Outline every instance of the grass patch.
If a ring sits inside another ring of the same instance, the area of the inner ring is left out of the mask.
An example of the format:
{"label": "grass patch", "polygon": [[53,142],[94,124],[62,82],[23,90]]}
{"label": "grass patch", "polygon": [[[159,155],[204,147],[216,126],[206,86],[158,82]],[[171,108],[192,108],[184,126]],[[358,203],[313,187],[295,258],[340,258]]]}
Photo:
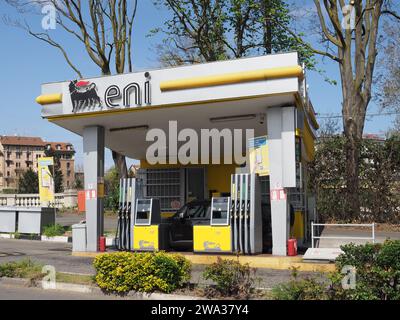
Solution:
{"label": "grass patch", "polygon": [[34,262],[29,259],[24,259],[24,260],[13,262],[8,262],[0,265],[0,277],[19,278],[35,279],[42,276],[42,265]]}
{"label": "grass patch", "polygon": [[63,226],[60,225],[60,224],[56,224],[54,225],[50,225],[45,227],[42,234],[48,237],[62,236],[64,235],[66,231]]}
{"label": "grass patch", "polygon": [[69,274],[67,273],[58,273],[57,271],[56,276],[56,281],[58,282],[75,284],[86,285],[90,285],[94,284],[94,276],[90,275]]}
{"label": "grass patch", "polygon": [[[0,264],[0,277],[17,278],[29,279],[33,281],[36,280],[41,280],[47,275],[42,272],[43,265],[32,261],[28,259]],[[68,274],[69,273],[56,272],[56,281],[59,282],[76,284],[87,285],[92,285],[94,282],[94,276],[90,275]]]}

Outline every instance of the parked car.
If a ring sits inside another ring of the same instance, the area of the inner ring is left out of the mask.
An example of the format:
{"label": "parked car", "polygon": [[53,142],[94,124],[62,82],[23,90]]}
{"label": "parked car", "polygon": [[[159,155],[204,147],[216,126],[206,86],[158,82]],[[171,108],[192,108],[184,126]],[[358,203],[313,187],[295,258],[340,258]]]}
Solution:
{"label": "parked car", "polygon": [[169,230],[169,247],[176,250],[193,251],[193,226],[201,224],[209,225],[211,216],[210,212],[211,200],[195,200],[186,204],[182,207],[170,218],[166,222],[170,225]]}

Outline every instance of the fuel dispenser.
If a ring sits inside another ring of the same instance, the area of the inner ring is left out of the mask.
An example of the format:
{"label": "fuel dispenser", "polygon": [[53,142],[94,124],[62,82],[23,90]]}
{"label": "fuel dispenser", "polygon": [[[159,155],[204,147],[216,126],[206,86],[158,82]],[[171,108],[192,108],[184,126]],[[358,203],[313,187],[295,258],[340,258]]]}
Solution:
{"label": "fuel dispenser", "polygon": [[167,240],[166,242],[167,230],[166,225],[161,224],[161,212],[159,199],[137,199],[136,206],[133,230],[134,237],[133,238],[133,249],[137,251],[150,251],[167,250]]}
{"label": "fuel dispenser", "polygon": [[211,204],[211,216],[210,225],[193,225],[194,252],[232,252],[232,232],[230,222],[230,208],[231,202],[230,197],[213,197]]}
{"label": "fuel dispenser", "polygon": [[261,196],[260,183],[258,175],[254,174],[234,174],[231,178],[231,197],[217,198],[212,198],[210,225],[195,225],[193,229],[194,239],[194,252],[233,252],[247,254],[256,254],[262,252],[262,229]]}
{"label": "fuel dispenser", "polygon": [[135,209],[136,202],[135,199],[142,196],[142,188],[140,179],[129,178],[127,179],[121,179],[120,184],[118,217],[116,237],[116,246],[118,250],[123,251],[128,251],[132,249],[133,245],[133,235],[132,233]]}

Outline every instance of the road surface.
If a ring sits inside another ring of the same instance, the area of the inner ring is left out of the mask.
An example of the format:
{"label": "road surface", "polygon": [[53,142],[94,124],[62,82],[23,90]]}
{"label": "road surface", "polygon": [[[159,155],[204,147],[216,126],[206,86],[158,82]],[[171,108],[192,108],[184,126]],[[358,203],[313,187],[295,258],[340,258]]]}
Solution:
{"label": "road surface", "polygon": [[[62,272],[86,274],[94,274],[95,271],[92,265],[93,258],[76,257],[71,255],[71,244],[55,243],[50,243],[32,240],[0,239],[0,264],[9,261],[16,261],[28,258],[43,265],[51,265],[55,267],[57,272]],[[255,285],[261,288],[271,288],[279,283],[286,282],[291,279],[291,271],[284,270],[258,269],[255,276],[257,279]],[[191,283],[201,284],[208,283],[201,277],[205,266],[198,265],[193,265]],[[301,272],[299,276],[308,276],[313,273],[305,273]]]}
{"label": "road surface", "polygon": [[44,290],[39,288],[23,287],[19,287],[7,285],[0,284],[0,300],[129,300],[129,297],[112,296],[101,294],[95,294],[68,292],[56,290]]}

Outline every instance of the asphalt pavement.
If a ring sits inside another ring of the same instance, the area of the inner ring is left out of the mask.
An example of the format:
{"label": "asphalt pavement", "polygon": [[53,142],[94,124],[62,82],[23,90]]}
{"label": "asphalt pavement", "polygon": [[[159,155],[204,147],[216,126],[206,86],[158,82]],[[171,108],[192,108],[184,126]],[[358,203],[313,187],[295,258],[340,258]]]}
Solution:
{"label": "asphalt pavement", "polygon": [[[71,256],[72,248],[71,244],[41,242],[43,241],[12,239],[0,239],[0,264],[9,261],[17,261],[23,259],[30,259],[44,265],[51,265],[55,267],[56,271],[61,272],[85,274],[96,274],[92,264],[93,258]],[[256,280],[255,287],[264,288],[271,288],[280,283],[289,281],[291,277],[292,272],[287,270],[257,269],[255,276]],[[204,284],[208,283],[202,276],[205,266],[201,265],[193,265],[191,283]],[[316,274],[307,272],[300,272],[300,277],[305,277]]]}
{"label": "asphalt pavement", "polygon": [[86,274],[93,274],[95,271],[92,265],[93,258],[79,257],[71,256],[72,250],[72,244],[68,243],[55,243],[31,240],[11,239],[0,239],[0,264],[9,261],[16,261],[24,259],[30,259],[44,265],[51,265],[55,267],[58,272],[66,272]]}
{"label": "asphalt pavement", "polygon": [[[85,214],[69,213],[63,213],[61,214],[57,214],[56,219],[56,223],[66,227],[69,226],[73,226],[71,225],[76,224],[85,219]],[[115,232],[115,231],[117,227],[117,216],[106,216],[104,219],[104,230],[107,232]]]}
{"label": "asphalt pavement", "polygon": [[128,297],[123,297],[112,295],[108,295],[93,293],[85,293],[69,292],[57,290],[45,290],[40,288],[30,287],[19,287],[8,285],[0,284],[0,300],[128,300],[133,299]]}

